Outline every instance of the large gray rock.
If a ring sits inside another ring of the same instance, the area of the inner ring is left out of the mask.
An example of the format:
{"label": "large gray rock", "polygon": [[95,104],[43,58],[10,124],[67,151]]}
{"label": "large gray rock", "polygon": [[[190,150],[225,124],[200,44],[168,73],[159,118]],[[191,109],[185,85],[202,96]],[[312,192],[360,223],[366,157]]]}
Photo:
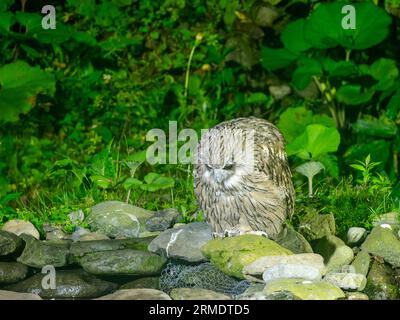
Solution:
{"label": "large gray rock", "polygon": [[336,233],[336,229],[335,220],[333,214],[319,214],[315,211],[311,211],[305,215],[301,220],[298,229],[299,232],[309,241],[322,238],[326,236],[333,235]]}
{"label": "large gray rock", "polygon": [[0,262],[0,284],[8,284],[17,282],[24,279],[26,276],[28,271],[28,267],[20,263],[16,262]]}
{"label": "large gray rock", "polygon": [[54,225],[52,224],[47,223],[43,225],[43,229],[46,234],[46,240],[52,241],[63,240],[69,240],[70,238],[70,236],[66,233],[63,230],[61,226]]}
{"label": "large gray rock", "polygon": [[16,292],[3,290],[0,290],[0,300],[41,300],[43,299],[39,296],[35,294],[25,293]]}
{"label": "large gray rock", "polygon": [[139,278],[132,281],[126,283],[121,286],[120,289],[135,289],[144,288],[160,290],[160,278],[158,277],[142,277],[144,278]]}
{"label": "large gray rock", "polygon": [[399,293],[399,289],[394,280],[393,270],[387,265],[374,261],[368,274],[367,280],[367,284],[364,291],[369,297],[372,300],[396,300],[400,297]]}
{"label": "large gray rock", "polygon": [[72,261],[71,256],[69,250],[69,243],[67,242],[63,243],[55,242],[40,241],[29,235],[22,234],[21,237],[26,243],[25,247],[21,255],[17,260],[17,261],[29,266],[37,268],[41,268],[47,265],[51,265],[55,267],[63,267],[69,265]]}
{"label": "large gray rock", "polygon": [[91,231],[85,228],[80,227],[76,227],[76,230],[72,233],[71,238],[71,240],[75,242],[80,241],[87,241],[102,240],[106,240],[110,238],[105,235],[100,233],[95,232],[91,232]]}
{"label": "large gray rock", "polygon": [[77,259],[89,253],[108,251],[113,251],[125,249],[133,249],[137,250],[146,251],[149,244],[155,237],[148,237],[146,238],[137,238],[123,239],[101,240],[85,241],[72,243],[70,247],[70,253]]}
{"label": "large gray rock", "polygon": [[82,270],[62,270],[56,272],[56,285],[55,289],[44,289],[42,283],[43,277],[48,276],[45,274],[39,273],[23,281],[13,285],[8,286],[7,289],[12,291],[30,293],[36,294],[43,298],[48,299],[54,298],[57,299],[84,299],[95,298],[106,294],[116,289],[117,285],[116,284],[99,279],[94,276],[87,273]]}
{"label": "large gray rock", "polygon": [[385,228],[378,226],[373,228],[373,229],[361,247],[365,251],[373,255],[381,257],[387,262],[396,267],[400,267],[400,242],[396,236],[393,232],[391,228]]}
{"label": "large gray rock", "polygon": [[152,211],[147,210],[119,201],[106,201],[93,206],[90,214],[87,219],[87,222],[92,230],[106,235],[112,238],[118,238],[127,237],[125,238],[139,237],[140,233],[145,231],[145,221],[153,215]]}
{"label": "large gray rock", "polygon": [[379,215],[374,219],[373,224],[375,226],[379,226],[383,224],[387,224],[391,226],[395,229],[400,227],[399,214],[398,212],[390,212],[388,213]]}
{"label": "large gray rock", "polygon": [[301,254],[278,256],[265,256],[260,258],[256,260],[250,264],[245,266],[242,271],[246,279],[253,281],[261,278],[265,270],[274,266],[279,265],[301,265],[311,267],[316,270],[321,274],[323,273],[325,268],[324,263],[323,257],[321,255],[310,253]]}
{"label": "large gray rock", "polygon": [[145,226],[148,231],[163,231],[171,227],[182,218],[181,214],[178,210],[174,208],[169,208],[171,209],[167,209],[156,212],[153,216],[146,220]]}
{"label": "large gray rock", "polygon": [[263,279],[265,283],[267,283],[273,280],[280,279],[301,279],[313,281],[318,281],[322,279],[321,271],[316,268],[312,266],[300,264],[278,264],[266,269],[263,274]]}
{"label": "large gray rock", "polygon": [[159,290],[151,289],[122,289],[124,290],[119,290],[111,294],[106,295],[96,299],[97,300],[171,300],[171,298],[165,293]]}
{"label": "large gray rock", "polygon": [[166,259],[158,255],[151,253],[137,250],[127,249],[122,250],[97,252],[87,254],[80,258],[79,262],[83,269],[92,274],[99,275],[134,275],[138,276],[157,275],[161,273],[161,270],[166,261]]}
{"label": "large gray rock", "polygon": [[228,296],[224,294],[209,290],[200,288],[174,288],[170,293],[171,298],[174,300],[230,300],[232,299]]}
{"label": "large gray rock", "polygon": [[323,256],[326,267],[325,273],[336,272],[340,270],[342,266],[350,264],[354,257],[354,254],[351,248],[345,245],[345,243],[340,239],[332,235],[328,235],[320,239],[314,240],[311,242],[314,252],[319,254]]}
{"label": "large gray rock", "polygon": [[366,252],[362,250],[356,255],[356,256],[354,260],[351,265],[352,266],[354,267],[356,273],[362,274],[365,276],[367,276],[369,270],[370,262],[371,259],[369,254]]}
{"label": "large gray rock", "polygon": [[265,284],[256,283],[252,283],[245,291],[236,298],[238,300],[299,300],[299,298],[295,297],[292,292],[286,291],[281,291],[273,292],[269,294],[264,293],[263,289],[264,291]]}
{"label": "large gray rock", "polygon": [[162,233],[151,242],[148,247],[149,251],[160,254],[168,258],[173,258],[183,260],[190,262],[198,262],[206,260],[200,249],[202,246],[212,239],[212,235],[211,228],[206,223],[200,222],[195,222],[183,226],[167,230]]}
{"label": "large gray rock", "polygon": [[326,281],[342,289],[346,290],[350,290],[361,291],[365,288],[367,280],[365,276],[361,274],[355,273],[329,273],[324,277],[323,281]]}
{"label": "large gray rock", "polygon": [[22,220],[15,219],[13,220],[8,221],[3,225],[2,229],[3,231],[7,231],[15,234],[19,236],[20,235],[25,234],[30,235],[39,240],[40,236],[40,235],[38,231],[35,227],[31,222]]}
{"label": "large gray rock", "polygon": [[304,236],[294,230],[290,227],[285,227],[278,236],[278,237],[274,240],[283,247],[288,249],[294,253],[296,254],[305,253],[313,253],[312,247],[304,237]]}
{"label": "large gray rock", "polygon": [[16,253],[22,248],[23,242],[19,237],[12,233],[5,231],[0,230],[0,256],[14,254],[12,253]]}

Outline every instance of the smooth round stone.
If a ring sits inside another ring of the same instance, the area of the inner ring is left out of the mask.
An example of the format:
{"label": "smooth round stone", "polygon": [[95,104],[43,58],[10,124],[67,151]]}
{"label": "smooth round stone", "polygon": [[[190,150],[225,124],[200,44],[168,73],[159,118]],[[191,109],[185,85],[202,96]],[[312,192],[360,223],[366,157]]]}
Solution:
{"label": "smooth round stone", "polygon": [[348,300],[369,300],[369,299],[368,295],[365,294],[360,292],[346,292],[347,301]]}
{"label": "smooth round stone", "polygon": [[159,290],[151,289],[123,289],[99,298],[94,300],[171,300],[171,298],[165,293]]}
{"label": "smooth round stone", "polygon": [[0,284],[8,284],[17,282],[23,280],[26,276],[28,271],[28,267],[20,263],[16,262],[0,262]]}
{"label": "smooth round stone", "polygon": [[23,242],[19,237],[12,233],[6,231],[0,230],[0,256],[5,255],[9,255],[18,252],[22,248]]}
{"label": "smooth round stone", "polygon": [[322,276],[320,270],[311,266],[298,264],[279,264],[271,267],[265,270],[263,274],[263,280],[267,283],[273,280],[280,279],[284,278],[287,279],[299,278],[312,281],[319,281]]}
{"label": "smooth round stone", "polygon": [[364,251],[360,251],[356,256],[351,265],[352,266],[354,267],[355,271],[355,273],[364,274],[362,275],[367,276],[369,270],[370,264],[371,259],[369,254],[368,253]]}
{"label": "smooth round stone", "polygon": [[353,227],[348,230],[346,238],[346,243],[351,247],[356,246],[363,242],[367,234],[366,229],[359,227]]}
{"label": "smooth round stone", "polygon": [[364,275],[355,273],[330,273],[325,276],[323,280],[345,290],[352,290],[361,291],[365,288],[367,281],[366,277]]}
{"label": "smooth round stone", "polygon": [[167,229],[172,227],[177,221],[181,219],[182,215],[181,214],[178,210],[174,208],[169,208],[171,209],[167,209],[156,212],[153,216],[146,220],[145,225],[146,229],[149,231],[163,231]]}
{"label": "smooth round stone", "polygon": [[134,280],[126,283],[121,286],[120,289],[135,289],[142,288],[155,289],[159,290],[160,288],[160,278],[158,277],[145,277],[143,278],[136,279]]}
{"label": "smooth round stone", "polygon": [[15,219],[7,222],[3,225],[2,229],[3,231],[7,231],[15,234],[19,236],[19,235],[24,234],[30,235],[39,240],[40,236],[40,235],[38,231],[35,227],[31,222],[22,220]]}
{"label": "smooth round stone", "polygon": [[244,267],[242,271],[246,278],[252,281],[256,281],[259,277],[260,279],[265,270],[279,264],[285,264],[300,265],[309,266],[314,268],[318,270],[322,274],[325,268],[324,263],[323,257],[321,255],[310,253],[305,253],[303,254],[271,256],[265,256],[260,258],[256,260],[252,263]]}

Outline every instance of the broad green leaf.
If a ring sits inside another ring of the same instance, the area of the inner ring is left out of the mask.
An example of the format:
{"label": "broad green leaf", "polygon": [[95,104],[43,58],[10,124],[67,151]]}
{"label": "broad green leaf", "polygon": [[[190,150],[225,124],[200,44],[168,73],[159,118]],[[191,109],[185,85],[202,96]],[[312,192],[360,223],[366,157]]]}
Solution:
{"label": "broad green leaf", "polygon": [[174,185],[174,179],[167,177],[162,176],[156,173],[148,173],[144,178],[146,184],[140,185],[141,189],[148,191],[153,192],[163,189],[172,188]]}
{"label": "broad green leaf", "polygon": [[246,98],[246,102],[249,104],[260,104],[268,102],[270,98],[265,94],[261,92],[254,92],[256,93],[252,93]]}
{"label": "broad green leaf", "polygon": [[336,152],[338,148],[340,141],[340,135],[336,128],[329,128],[319,124],[312,124],[307,126],[305,132],[294,140],[293,142],[287,145],[287,151],[288,155],[296,155],[303,159],[318,159],[318,157],[329,152]]}
{"label": "broad green leaf", "polygon": [[344,85],[338,89],[336,94],[338,101],[344,103],[348,105],[357,105],[365,103],[370,101],[375,93],[373,89],[367,89],[369,90],[363,92],[361,91],[362,89],[361,85]]}
{"label": "broad green leaf", "polygon": [[323,164],[328,174],[336,179],[340,178],[339,177],[339,168],[338,161],[336,156],[331,154],[326,154],[319,157],[319,161]]}
{"label": "broad green leaf", "polygon": [[9,12],[1,12],[1,9],[0,12],[0,34],[8,33],[10,31],[10,27],[15,23],[15,16],[13,13]]}
{"label": "broad green leaf", "polygon": [[143,184],[143,182],[135,178],[127,178],[123,184],[123,186],[125,189],[126,190],[137,188],[141,185]]}
{"label": "broad green leaf", "polygon": [[391,88],[398,77],[399,76],[399,72],[396,65],[396,61],[389,59],[382,58],[377,60],[370,66],[362,65],[361,70],[366,74],[370,75],[379,82],[373,86],[374,89],[383,91]]}
{"label": "broad green leaf", "polygon": [[32,67],[23,61],[17,61],[0,67],[0,120],[11,121],[16,121],[19,114],[26,113],[34,106],[37,93],[45,93],[54,94],[55,90],[55,81],[53,76],[37,67]]}
{"label": "broad green leaf", "polygon": [[391,119],[396,119],[398,116],[400,112],[400,90],[398,90],[391,98],[387,106],[386,110],[386,115]]}
{"label": "broad green leaf", "polygon": [[4,11],[8,10],[9,7],[13,4],[14,4],[15,0],[1,0],[0,3],[0,12],[4,12]]}
{"label": "broad green leaf", "polygon": [[277,125],[283,134],[285,139],[288,143],[292,142],[295,138],[303,133],[305,129],[308,124],[312,123],[312,119],[313,115],[311,111],[306,109],[305,107],[297,107],[295,108],[288,108],[282,113],[280,117]]}
{"label": "broad green leaf", "polygon": [[261,63],[264,68],[272,71],[289,65],[298,59],[299,55],[298,53],[294,53],[289,50],[285,48],[277,49],[273,49],[266,47],[262,47],[261,52]]}
{"label": "broad green leaf", "polygon": [[396,124],[388,119],[384,120],[385,119],[358,119],[352,126],[355,133],[364,135],[385,138],[390,138],[394,137],[398,134],[398,130]]}
{"label": "broad green leaf", "polygon": [[285,47],[291,51],[296,52],[300,52],[305,51],[311,48],[311,45],[305,40],[304,33],[304,28],[306,21],[305,19],[299,19],[292,22],[287,25],[281,34],[281,40]]}
{"label": "broad green leaf", "polygon": [[345,77],[351,75],[358,74],[359,72],[358,67],[351,61],[335,61],[329,58],[324,60],[323,65],[324,65],[324,69],[329,73],[329,76],[334,77]]}
{"label": "broad green leaf", "polygon": [[320,75],[322,72],[322,67],[320,63],[316,60],[309,58],[299,59],[298,68],[294,72],[292,78],[293,84],[297,89],[302,90],[306,88],[312,80],[312,77]]}
{"label": "broad green leaf", "polygon": [[334,3],[326,3],[320,4],[310,16],[305,26],[305,36],[307,41],[315,47],[323,49],[327,48],[331,48],[339,45],[348,49],[355,49],[360,50],[372,47],[385,39],[389,32],[389,26],[391,23],[391,17],[382,9],[369,2],[353,3],[356,14],[356,29],[344,29],[342,26],[342,20],[345,14],[342,14],[342,9],[345,3],[336,2]]}

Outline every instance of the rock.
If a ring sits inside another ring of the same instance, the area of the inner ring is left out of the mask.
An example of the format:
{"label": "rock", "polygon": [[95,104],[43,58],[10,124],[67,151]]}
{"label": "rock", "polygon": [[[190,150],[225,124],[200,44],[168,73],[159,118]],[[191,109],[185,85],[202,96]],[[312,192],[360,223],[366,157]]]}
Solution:
{"label": "rock", "polygon": [[24,265],[17,262],[0,262],[0,284],[8,284],[17,282],[24,279],[26,276],[28,271],[28,267]]}
{"label": "rock", "polygon": [[361,247],[365,251],[369,253],[383,258],[387,262],[396,267],[400,267],[400,242],[390,228],[385,228],[378,226],[373,228],[373,229]]}
{"label": "rock", "polygon": [[155,238],[150,237],[148,238],[137,238],[125,239],[99,240],[87,241],[72,243],[70,247],[70,253],[77,259],[89,253],[108,251],[113,251],[125,249],[132,249],[136,250],[147,251],[148,244]]}
{"label": "rock", "polygon": [[369,300],[369,298],[366,294],[359,292],[345,292],[347,300]]}
{"label": "rock", "polygon": [[267,295],[271,294],[275,292],[286,291],[291,292],[295,296],[303,300],[334,300],[345,297],[344,292],[339,288],[327,282],[323,281],[316,281],[316,282],[299,279],[277,279],[279,280],[274,280],[266,284],[264,291]]}
{"label": "rock", "polygon": [[296,264],[278,264],[273,266],[266,269],[263,274],[263,279],[265,283],[267,283],[273,280],[285,278],[286,279],[290,279],[292,278],[297,279],[301,279],[313,281],[318,281],[322,279],[321,271],[313,267],[308,265]]}
{"label": "rock", "polygon": [[353,273],[329,273],[324,277],[323,281],[326,281],[342,289],[347,290],[352,290],[361,291],[365,288],[367,280],[365,276],[361,274]]}
{"label": "rock", "polygon": [[178,221],[182,218],[182,216],[180,212],[173,208],[170,209],[162,210],[155,213],[153,216],[146,220],[145,225],[146,229],[149,231],[163,231],[169,228],[170,228]]}
{"label": "rock", "polygon": [[41,268],[47,265],[51,265],[55,267],[63,267],[69,265],[72,261],[71,256],[69,252],[69,243],[55,243],[43,241],[40,241],[31,236],[22,233],[21,237],[26,243],[25,247],[21,255],[17,260],[19,262],[32,267],[37,268]]}
{"label": "rock", "polygon": [[395,229],[397,229],[400,227],[399,214],[398,212],[391,212],[377,216],[373,221],[372,224],[375,226],[379,226],[383,224],[387,224],[391,226]]}
{"label": "rock", "polygon": [[387,265],[374,261],[368,274],[367,280],[367,284],[364,291],[372,300],[397,300],[399,297],[399,290],[393,278],[393,270]]}
{"label": "rock", "polygon": [[154,214],[153,212],[119,201],[106,201],[93,206],[90,214],[87,219],[87,223],[89,224],[91,230],[104,234],[112,238],[118,238],[125,237],[127,238],[138,237],[140,232],[145,231],[145,221]]}
{"label": "rock", "polygon": [[75,225],[80,223],[84,221],[85,217],[84,212],[82,210],[78,210],[78,211],[69,212],[68,217],[71,223]]}
{"label": "rock", "polygon": [[232,49],[229,54],[226,55],[225,62],[232,61],[237,63],[246,69],[251,68],[259,62],[259,51],[258,53],[255,46],[253,41],[252,43],[247,37],[239,36],[228,38],[225,44],[225,48]]}
{"label": "rock", "polygon": [[18,236],[22,234],[27,234],[32,236],[37,239],[39,239],[40,235],[38,231],[35,227],[31,222],[22,220],[15,219],[7,222],[3,225],[2,229],[3,231],[7,231],[15,234]]}
{"label": "rock", "polygon": [[311,245],[315,253],[317,253],[323,256],[326,267],[325,273],[334,272],[338,271],[342,266],[350,264],[354,257],[352,249],[345,245],[345,243],[340,239],[332,235],[329,235],[317,240],[312,240]]}
{"label": "rock", "polygon": [[291,251],[296,254],[305,253],[313,253],[312,247],[304,237],[293,229],[289,227],[285,227],[278,236],[275,240],[275,241],[283,247],[290,250]]}
{"label": "rock", "polygon": [[363,251],[360,251],[356,256],[354,260],[351,265],[354,267],[356,273],[362,274],[365,276],[367,276],[369,270],[370,262],[370,256],[367,252]]}
{"label": "rock", "polygon": [[55,240],[69,240],[70,237],[62,230],[62,227],[49,224],[45,224],[44,223],[43,228],[46,234],[46,240],[50,240],[48,241]]}
{"label": "rock", "polygon": [[242,294],[237,297],[237,300],[297,300],[298,298],[294,296],[291,292],[285,291],[274,292],[268,295],[263,292],[265,285],[265,284],[256,283],[252,283],[248,289]]}
{"label": "rock", "polygon": [[291,93],[291,89],[288,85],[284,85],[274,86],[270,85],[272,86],[269,86],[269,91],[272,97],[276,100],[280,100]]}
{"label": "rock", "polygon": [[211,228],[206,223],[200,222],[195,222],[183,226],[164,231],[149,244],[148,249],[151,252],[157,253],[164,256],[164,257],[178,259],[190,262],[200,262],[205,260],[200,248],[210,240],[212,239],[212,235]]}
{"label": "rock", "polygon": [[106,294],[116,289],[117,285],[116,284],[99,279],[81,270],[61,270],[56,273],[56,289],[44,289],[42,285],[42,281],[46,274],[39,273],[21,282],[7,287],[7,289],[18,292],[32,293],[36,294],[45,299],[72,299],[70,298],[79,299],[84,299],[95,298]]}
{"label": "rock", "polygon": [[170,295],[173,300],[230,300],[232,299],[228,296],[224,294],[209,290],[200,288],[176,288],[171,290]]}
{"label": "rock", "polygon": [[309,253],[300,254],[281,256],[265,256],[258,259],[243,268],[242,272],[246,279],[254,281],[260,278],[266,269],[273,267],[273,266],[283,264],[308,266],[318,270],[319,273],[322,274],[325,268],[323,260],[323,257],[317,254]]}
{"label": "rock", "polygon": [[262,6],[257,8],[258,9],[256,13],[255,14],[254,22],[258,25],[262,27],[272,27],[275,20],[279,17],[279,13],[274,7],[270,6]]}
{"label": "rock", "polygon": [[138,276],[155,275],[160,274],[163,266],[166,261],[166,259],[158,255],[143,251],[129,249],[88,253],[78,260],[84,270],[92,274],[99,275],[134,275]]}
{"label": "rock", "polygon": [[122,289],[124,290],[119,290],[111,294],[106,295],[96,299],[97,300],[171,300],[171,298],[165,293],[159,290],[151,289]]}
{"label": "rock", "polygon": [[201,250],[206,257],[210,259],[212,263],[225,273],[238,278],[244,278],[242,271],[244,267],[252,263],[256,260],[264,256],[285,255],[292,255],[291,251],[283,247],[271,240],[261,236],[248,234],[238,236],[223,238],[218,238],[211,240],[204,245]]}
{"label": "rock", "polygon": [[106,240],[110,238],[105,235],[100,233],[95,232],[91,232],[90,230],[84,228],[78,227],[77,227],[75,231],[72,233],[71,238],[74,242],[81,241],[87,241],[102,240]]}
{"label": "rock", "polygon": [[334,235],[336,231],[335,220],[333,214],[319,214],[315,211],[311,211],[305,215],[301,220],[299,226],[298,231],[309,241],[322,238],[329,235]]}
{"label": "rock", "polygon": [[0,230],[0,256],[10,255],[11,254],[18,253],[22,247],[23,246],[23,242],[19,237],[12,233],[6,231]]}
{"label": "rock", "polygon": [[366,229],[359,227],[353,227],[349,229],[346,236],[346,244],[351,247],[357,246],[358,245],[362,243],[366,237],[367,234]]}
{"label": "rock", "polygon": [[43,299],[39,296],[35,294],[25,293],[16,292],[3,290],[0,290],[0,300],[41,300]]}
{"label": "rock", "polygon": [[160,288],[160,278],[158,277],[143,277],[145,278],[140,278],[126,283],[119,288],[122,289],[131,289],[146,288],[159,290]]}

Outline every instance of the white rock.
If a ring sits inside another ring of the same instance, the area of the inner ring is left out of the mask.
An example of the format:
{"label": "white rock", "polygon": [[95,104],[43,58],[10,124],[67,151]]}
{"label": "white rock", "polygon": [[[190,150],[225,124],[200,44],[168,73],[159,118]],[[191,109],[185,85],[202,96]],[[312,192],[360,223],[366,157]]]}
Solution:
{"label": "white rock", "polygon": [[347,245],[352,246],[350,247],[355,246],[359,244],[365,239],[366,235],[367,234],[366,229],[359,227],[351,227],[348,231],[347,233],[346,240]]}
{"label": "white rock", "polygon": [[35,227],[31,222],[22,220],[15,219],[7,222],[3,225],[2,230],[7,231],[11,233],[13,233],[17,235],[26,234],[30,235],[37,239],[40,239],[40,235],[38,231]]}
{"label": "white rock", "polygon": [[330,273],[325,276],[323,280],[343,289],[348,290],[354,290],[361,291],[365,288],[367,280],[365,276],[361,274],[353,273]]}
{"label": "white rock", "polygon": [[314,267],[308,265],[296,264],[277,264],[265,270],[263,274],[263,279],[265,283],[267,283],[273,280],[280,279],[303,279],[309,281],[318,281],[322,279],[321,271]]}

